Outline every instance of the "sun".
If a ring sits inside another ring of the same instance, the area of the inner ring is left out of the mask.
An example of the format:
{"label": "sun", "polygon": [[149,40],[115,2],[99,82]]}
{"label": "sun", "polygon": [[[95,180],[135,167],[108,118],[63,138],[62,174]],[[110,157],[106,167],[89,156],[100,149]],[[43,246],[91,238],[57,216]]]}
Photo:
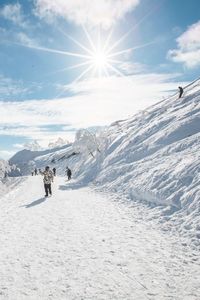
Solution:
{"label": "sun", "polygon": [[76,39],[60,27],[55,27],[59,32],[79,46],[80,49],[76,52],[72,52],[67,49],[65,50],[61,50],[35,45],[28,43],[14,43],[20,46],[29,48],[41,51],[53,53],[75,58],[83,60],[76,64],[54,71],[52,71],[46,76],[61,72],[68,72],[73,69],[78,69],[83,71],[78,72],[78,76],[72,81],[72,84],[84,79],[99,77],[100,78],[104,77],[119,76],[129,79],[130,76],[127,71],[126,63],[132,64],[132,60],[131,56],[132,52],[149,46],[158,43],[158,39],[142,44],[137,45],[123,50],[118,50],[118,46],[131,34],[153,13],[162,5],[158,5],[154,6],[132,26],[130,28],[127,32],[120,36],[118,40],[113,40],[112,34],[113,34],[115,28],[111,28],[109,32],[106,30],[108,35],[101,38],[102,26],[96,27],[97,31],[95,33],[92,29],[93,37],[91,35],[83,24],[81,25],[85,35],[85,39],[84,43]]}
{"label": "sun", "polygon": [[99,51],[95,52],[92,58],[92,63],[97,70],[101,70],[105,68],[106,68],[106,67],[109,62],[108,55],[102,50],[103,51]]}
{"label": "sun", "polygon": [[129,55],[132,51],[140,49],[148,46],[155,43],[154,41],[133,47],[122,50],[117,50],[119,46],[126,37],[132,32],[135,27],[132,28],[118,39],[119,40],[113,41],[112,38],[112,30],[108,33],[107,37],[103,38],[101,36],[101,32],[99,29],[97,35],[97,40],[91,36],[83,25],[83,30],[85,34],[86,39],[84,44],[67,33],[59,28],[59,31],[68,39],[69,39],[78,46],[82,51],[72,52],[65,50],[60,50],[32,45],[19,44],[19,45],[33,49],[68,56],[75,57],[80,60],[81,58],[81,62],[50,73],[53,74],[68,71],[74,69],[80,69],[84,67],[83,71],[74,79],[73,83],[77,82],[84,78],[92,78],[99,77],[97,78],[109,77],[113,75],[117,76],[128,77],[124,73],[123,65],[127,60],[127,54]]}

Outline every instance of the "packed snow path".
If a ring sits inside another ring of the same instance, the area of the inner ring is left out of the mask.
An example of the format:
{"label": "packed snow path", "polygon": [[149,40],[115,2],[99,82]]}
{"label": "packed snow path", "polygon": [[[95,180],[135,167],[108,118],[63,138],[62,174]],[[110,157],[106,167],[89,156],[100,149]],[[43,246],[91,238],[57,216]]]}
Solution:
{"label": "packed snow path", "polygon": [[38,176],[29,178],[0,200],[0,300],[45,300],[49,299],[66,300],[144,300],[148,299],[195,300],[200,299],[199,263],[195,254],[190,252],[182,246],[175,242],[177,237],[172,238],[169,234],[161,231],[146,220],[144,207],[143,214],[139,204],[121,203],[111,195],[99,194],[88,188],[69,189],[63,178],[56,178],[53,188],[53,197],[45,199],[42,182],[42,178]]}

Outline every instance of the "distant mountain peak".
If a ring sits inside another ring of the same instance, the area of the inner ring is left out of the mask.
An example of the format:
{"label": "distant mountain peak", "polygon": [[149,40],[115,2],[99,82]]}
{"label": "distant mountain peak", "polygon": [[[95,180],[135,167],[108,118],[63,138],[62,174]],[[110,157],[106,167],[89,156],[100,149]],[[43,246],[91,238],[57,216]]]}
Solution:
{"label": "distant mountain peak", "polygon": [[42,148],[40,144],[35,140],[32,142],[24,144],[24,149],[34,151],[38,151],[42,150]]}

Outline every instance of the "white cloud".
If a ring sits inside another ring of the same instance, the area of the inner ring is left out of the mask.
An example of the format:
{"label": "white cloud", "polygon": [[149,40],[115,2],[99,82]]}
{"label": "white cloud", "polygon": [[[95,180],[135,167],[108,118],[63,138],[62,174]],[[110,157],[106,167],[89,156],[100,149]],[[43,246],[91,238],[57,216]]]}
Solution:
{"label": "white cloud", "polygon": [[176,41],[177,43],[177,49],[170,50],[168,53],[168,58],[175,62],[182,63],[188,68],[192,68],[196,67],[200,65],[200,21],[198,21],[198,22],[190,26],[183,34],[178,37]]}
{"label": "white cloud", "polygon": [[147,70],[147,66],[143,64],[135,62],[136,63],[128,62],[130,61],[126,61],[122,63],[119,66],[120,70],[121,70],[127,74],[136,74],[145,72]]}
{"label": "white cloud", "polygon": [[7,20],[8,20],[17,25],[22,27],[26,27],[27,24],[24,18],[21,5],[18,3],[14,4],[8,4],[2,7],[2,9],[0,11],[0,16]]}
{"label": "white cloud", "polygon": [[62,17],[77,24],[88,24],[93,26],[101,24],[104,28],[108,28],[114,24],[118,20],[122,18],[129,12],[135,9],[138,4],[139,4],[140,0],[91,0],[42,0],[35,0],[35,11],[37,15],[43,18]]}
{"label": "white cloud", "polygon": [[5,160],[10,158],[11,157],[15,154],[15,151],[11,151],[3,150],[0,149],[0,158],[6,159]]}
{"label": "white cloud", "polygon": [[1,74],[0,75],[0,100],[4,100],[14,96],[27,94],[29,91],[29,89],[25,87],[22,81],[18,80],[14,80],[10,78],[6,77]]}
{"label": "white cloud", "polygon": [[[143,75],[135,75],[123,77],[111,77],[98,81],[98,79],[91,79],[65,87],[76,95],[65,98],[46,100],[32,100],[20,102],[0,102],[0,135],[8,135],[21,136],[45,142],[60,136],[71,141],[76,129],[99,126],[105,126],[118,119],[125,118],[134,114],[139,110],[144,109],[148,106],[160,100],[169,93],[168,91],[177,88],[177,83],[173,81],[179,74],[147,74]],[[66,131],[59,130],[57,131],[47,127],[49,125],[56,125],[65,126]]]}
{"label": "white cloud", "polygon": [[20,144],[16,143],[18,144],[13,144],[13,147],[17,149],[22,150],[24,148],[23,145],[24,144]]}
{"label": "white cloud", "polygon": [[34,39],[28,36],[26,33],[22,32],[17,32],[19,33],[15,34],[15,38],[16,42],[17,43],[21,44],[23,46],[30,47],[34,47],[38,46],[38,41],[37,43],[36,39]]}
{"label": "white cloud", "polygon": [[[12,124],[9,125],[0,127],[0,136],[9,136],[22,137],[28,139],[29,141],[36,140],[42,145],[40,146],[46,147],[50,143],[49,142],[57,140],[58,136],[66,140],[73,141],[75,132],[72,131],[70,132],[68,127],[67,131],[55,131],[47,130],[38,126],[32,126],[28,123],[27,126],[12,126]],[[13,148],[17,150],[25,149],[24,148],[24,144],[22,144],[16,143],[18,144],[13,144]]]}
{"label": "white cloud", "polygon": [[32,47],[38,47],[39,45],[39,44],[38,40],[34,37],[30,36],[26,33],[18,30],[16,31],[11,28],[8,29],[0,27],[0,44],[16,44],[27,47],[31,48]]}

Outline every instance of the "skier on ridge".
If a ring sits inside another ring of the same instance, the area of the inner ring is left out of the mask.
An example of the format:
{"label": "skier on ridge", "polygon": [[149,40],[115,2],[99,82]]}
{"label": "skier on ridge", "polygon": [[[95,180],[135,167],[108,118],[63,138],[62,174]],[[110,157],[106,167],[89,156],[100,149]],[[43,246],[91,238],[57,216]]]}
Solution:
{"label": "skier on ridge", "polygon": [[51,184],[53,181],[53,177],[54,179],[53,173],[50,169],[49,166],[46,166],[45,169],[44,173],[43,171],[42,174],[44,177],[43,179],[45,192],[45,197],[48,197],[48,195],[52,195]]}
{"label": "skier on ridge", "polygon": [[179,98],[181,98],[183,94],[183,89],[180,85],[178,88],[179,88]]}

